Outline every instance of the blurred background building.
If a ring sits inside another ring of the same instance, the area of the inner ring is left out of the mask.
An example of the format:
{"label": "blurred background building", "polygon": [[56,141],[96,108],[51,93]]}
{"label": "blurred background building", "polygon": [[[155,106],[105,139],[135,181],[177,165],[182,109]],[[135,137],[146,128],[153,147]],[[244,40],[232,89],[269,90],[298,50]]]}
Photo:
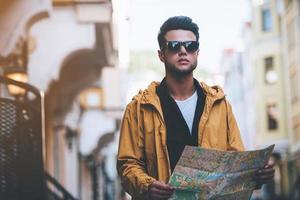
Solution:
{"label": "blurred background building", "polygon": [[[219,84],[224,88],[238,122],[246,148],[251,149],[261,148],[271,144],[276,144],[273,158],[276,165],[275,181],[263,187],[262,191],[255,192],[253,199],[291,199],[290,195],[295,189],[294,183],[300,172],[300,0],[231,0],[223,5],[220,1],[197,0],[183,1],[135,0],[0,0],[0,75],[23,82],[40,90],[44,101],[42,113],[44,136],[44,169],[46,173],[48,195],[55,199],[63,199],[67,196],[74,199],[91,200],[107,200],[130,199],[121,188],[115,167],[120,123],[125,105],[138,90],[144,88],[153,80],[161,80],[164,74],[163,67],[156,55],[157,48],[156,35],[160,25],[168,16],[185,14],[191,17],[200,25],[200,47],[199,66],[195,73],[197,78],[211,84]],[[224,12],[218,9],[221,4],[223,8],[235,10],[238,15],[243,10],[249,12],[249,18],[241,20],[231,12]],[[1,150],[0,155],[3,159],[5,155]],[[235,20],[233,25],[226,22]],[[236,36],[232,36],[234,31],[238,32]],[[153,10],[161,11],[154,14]]]}
{"label": "blurred background building", "polygon": [[[115,170],[115,158],[117,151],[118,130],[123,109],[125,105],[125,72],[127,64],[126,34],[123,27],[127,25],[126,12],[123,7],[126,1],[94,0],[44,0],[40,1],[0,1],[0,57],[1,75],[10,77],[34,86],[45,94],[44,100],[45,104],[45,140],[44,147],[45,153],[44,168],[47,173],[49,196],[66,200],[65,192],[75,199],[118,199],[121,190]],[[116,30],[123,29],[122,35]]]}
{"label": "blurred background building", "polygon": [[251,1],[251,20],[245,23],[240,35],[243,41],[242,52],[238,47],[234,49],[225,49],[223,55],[223,60],[221,63],[225,79],[224,86],[232,103],[247,148],[260,148],[272,144],[276,144],[272,158],[276,164],[276,170],[275,177],[273,182],[264,186],[261,193],[255,193],[257,199],[291,199],[290,194],[293,189],[296,177],[299,176],[299,150],[298,125],[299,105],[297,100],[299,95],[299,54],[299,38],[300,34],[299,29],[299,1],[260,0]]}

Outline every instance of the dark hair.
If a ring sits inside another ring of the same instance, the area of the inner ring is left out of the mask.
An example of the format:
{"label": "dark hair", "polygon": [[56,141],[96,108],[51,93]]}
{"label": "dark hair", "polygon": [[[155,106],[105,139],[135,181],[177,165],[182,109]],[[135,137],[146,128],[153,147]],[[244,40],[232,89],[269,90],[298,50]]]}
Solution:
{"label": "dark hair", "polygon": [[165,21],[161,27],[157,37],[160,49],[162,49],[163,46],[166,42],[165,36],[168,31],[173,30],[177,30],[179,29],[192,31],[195,34],[197,42],[199,39],[199,29],[197,24],[192,21],[192,19],[186,16],[173,16],[175,17],[171,17]]}

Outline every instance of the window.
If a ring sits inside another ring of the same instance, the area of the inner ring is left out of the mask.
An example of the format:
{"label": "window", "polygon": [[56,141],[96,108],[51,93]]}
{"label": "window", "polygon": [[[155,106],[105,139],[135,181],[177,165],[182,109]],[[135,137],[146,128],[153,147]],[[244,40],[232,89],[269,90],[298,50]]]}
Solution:
{"label": "window", "polygon": [[268,103],[267,108],[267,116],[268,130],[273,131],[278,129],[278,108],[276,103]]}
{"label": "window", "polygon": [[265,73],[265,83],[268,84],[273,84],[277,82],[277,74],[274,66],[273,57],[268,57],[264,59]]}
{"label": "window", "polygon": [[272,30],[272,16],[270,8],[263,8],[262,11],[262,29],[264,32],[268,32]]}

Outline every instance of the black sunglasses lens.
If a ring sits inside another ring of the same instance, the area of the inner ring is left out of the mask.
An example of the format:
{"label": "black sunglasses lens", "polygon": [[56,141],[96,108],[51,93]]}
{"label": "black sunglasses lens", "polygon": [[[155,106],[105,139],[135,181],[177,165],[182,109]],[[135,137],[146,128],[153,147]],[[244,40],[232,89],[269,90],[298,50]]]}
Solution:
{"label": "black sunglasses lens", "polygon": [[167,43],[167,47],[169,51],[176,52],[180,50],[180,45],[181,47],[180,42],[176,41],[170,41]]}
{"label": "black sunglasses lens", "polygon": [[199,43],[195,41],[190,41],[188,42],[184,42],[184,46],[186,50],[186,51],[190,52],[194,52],[198,50],[199,46]]}
{"label": "black sunglasses lens", "polygon": [[180,51],[181,46],[184,46],[187,52],[193,52],[197,51],[199,47],[199,43],[196,41],[188,41],[184,42],[176,41],[168,41],[166,46],[167,46],[168,51],[172,52],[176,52]]}

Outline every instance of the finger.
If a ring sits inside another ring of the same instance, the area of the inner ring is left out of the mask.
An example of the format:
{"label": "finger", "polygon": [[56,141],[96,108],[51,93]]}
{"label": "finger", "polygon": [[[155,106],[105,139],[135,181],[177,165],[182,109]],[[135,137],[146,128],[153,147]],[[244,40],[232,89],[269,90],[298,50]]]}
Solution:
{"label": "finger", "polygon": [[261,175],[270,174],[274,174],[275,173],[275,169],[274,168],[271,168],[267,169],[263,169],[256,171],[255,175],[259,175],[257,176]]}
{"label": "finger", "polygon": [[268,171],[264,173],[255,174],[254,177],[254,179],[257,181],[268,181],[273,179],[275,174],[274,175],[274,171]]}
{"label": "finger", "polygon": [[267,176],[272,176],[273,178],[274,174],[275,173],[262,173],[258,175],[255,176],[258,177],[267,177],[265,176],[269,177]]}
{"label": "finger", "polygon": [[274,164],[274,161],[271,159],[270,158],[267,164],[269,166],[274,166],[275,162]]}
{"label": "finger", "polygon": [[275,164],[273,160],[270,159],[267,164],[263,167],[263,169],[272,168],[273,168]]}
{"label": "finger", "polygon": [[170,195],[163,195],[157,194],[153,194],[151,197],[151,199],[168,199],[172,196]]}
{"label": "finger", "polygon": [[255,174],[254,177],[257,178],[263,177],[267,176],[268,178],[268,176],[273,177],[274,177],[274,173],[272,172],[269,172],[265,173]]}
{"label": "finger", "polygon": [[158,188],[162,190],[173,191],[173,189],[168,185],[164,183],[160,182],[156,181],[158,182],[154,182],[153,184],[153,188],[154,187]]}
{"label": "finger", "polygon": [[158,188],[151,188],[150,192],[154,194],[165,195],[172,195],[173,192],[171,191],[166,190],[162,190]]}
{"label": "finger", "polygon": [[155,186],[159,187],[157,188],[166,189],[172,189],[170,186],[162,182],[157,182],[159,181],[155,182]]}
{"label": "finger", "polygon": [[153,196],[152,195],[151,200],[168,200],[170,197],[171,196],[167,197],[161,196],[157,195],[159,196]]}
{"label": "finger", "polygon": [[265,184],[272,183],[273,179],[268,179],[264,180],[256,180],[257,185],[263,186],[261,185]]}
{"label": "finger", "polygon": [[262,174],[254,175],[254,179],[259,181],[263,180],[262,181],[269,179],[273,179],[274,177],[274,173],[264,173]]}
{"label": "finger", "polygon": [[172,193],[168,194],[164,192],[156,190],[155,190],[151,192],[150,195],[152,198],[150,199],[167,199],[171,197]]}
{"label": "finger", "polygon": [[266,165],[261,169],[266,169],[274,167],[273,166],[268,164]]}
{"label": "finger", "polygon": [[270,175],[271,176],[261,176],[256,178],[256,180],[260,181],[273,180],[274,176]]}
{"label": "finger", "polygon": [[274,179],[274,175],[263,175],[265,176],[260,176],[254,177],[255,181],[257,181],[261,182],[262,181],[263,182],[268,181],[272,181]]}

